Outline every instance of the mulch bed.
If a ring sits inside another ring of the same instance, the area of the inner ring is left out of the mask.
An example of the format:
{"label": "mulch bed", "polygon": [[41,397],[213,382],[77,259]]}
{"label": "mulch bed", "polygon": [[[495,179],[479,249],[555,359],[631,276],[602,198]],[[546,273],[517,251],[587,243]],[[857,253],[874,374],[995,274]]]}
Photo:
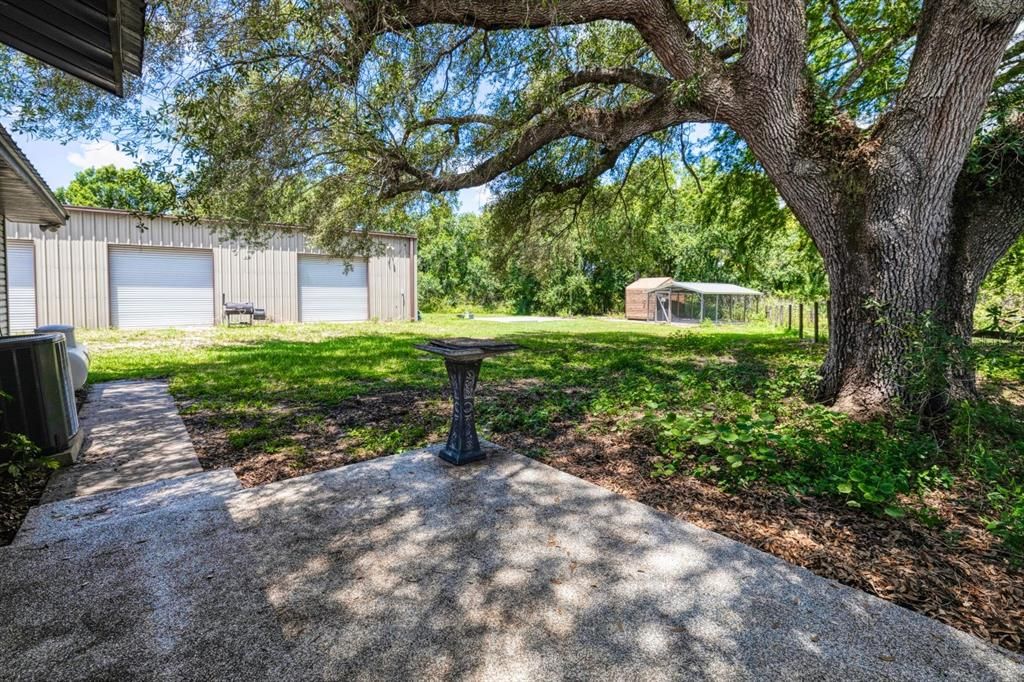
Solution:
{"label": "mulch bed", "polygon": [[[937,495],[927,501],[943,520],[942,528],[927,527],[909,515],[902,519],[880,517],[822,498],[798,497],[767,487],[751,487],[733,495],[709,481],[681,475],[666,479],[651,479],[652,461],[656,455],[642,431],[616,432],[614,421],[554,421],[543,438],[511,433],[490,435],[492,441],[521,453],[539,455],[545,463],[672,515],[757,548],[805,568],[926,615],[1014,651],[1024,651],[1024,566],[1014,565],[993,536],[986,532],[964,501]],[[316,427],[308,426],[309,409],[282,407],[277,426],[301,443],[306,454],[298,462],[287,453],[233,448],[224,432],[206,414],[183,414],[204,468],[232,467],[247,487],[376,457],[420,444],[411,442],[387,451],[368,451],[349,433],[353,428],[370,427],[384,431],[408,429],[413,425],[426,425],[423,441],[443,441],[450,407],[441,393],[404,391],[354,399],[321,412]],[[507,402],[511,386],[494,390]]]}
{"label": "mulch bed", "polygon": [[0,476],[0,546],[7,545],[12,541],[29,509],[37,504],[46,486],[51,470],[29,472],[17,479],[13,479],[5,474]]}

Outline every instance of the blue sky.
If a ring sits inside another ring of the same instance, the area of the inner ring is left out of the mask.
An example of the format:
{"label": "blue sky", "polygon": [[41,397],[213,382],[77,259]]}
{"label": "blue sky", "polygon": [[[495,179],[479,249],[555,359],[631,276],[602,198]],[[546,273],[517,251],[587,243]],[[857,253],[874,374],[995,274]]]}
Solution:
{"label": "blue sky", "polygon": [[[136,165],[136,160],[119,149],[110,141],[88,142],[75,141],[65,145],[53,141],[37,139],[10,131],[16,142],[52,189],[67,185],[78,171],[93,166],[114,165],[118,167],[130,167]],[[459,192],[461,211],[468,213],[477,213],[490,198],[492,194],[484,187],[463,190]]]}
{"label": "blue sky", "polygon": [[72,142],[65,146],[53,141],[35,139],[10,131],[16,142],[52,189],[67,185],[78,171],[91,166],[114,165],[120,167],[129,167],[136,164],[130,156],[118,150],[114,144],[108,141],[92,142]]}

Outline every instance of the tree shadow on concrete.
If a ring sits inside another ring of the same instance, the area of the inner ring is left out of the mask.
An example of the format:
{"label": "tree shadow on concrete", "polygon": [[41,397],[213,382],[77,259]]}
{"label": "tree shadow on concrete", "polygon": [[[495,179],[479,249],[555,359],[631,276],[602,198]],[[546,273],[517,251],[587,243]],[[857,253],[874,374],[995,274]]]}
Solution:
{"label": "tree shadow on concrete", "polygon": [[653,510],[509,451],[492,451],[488,460],[459,469],[443,463],[429,451],[417,451],[240,491],[228,472],[213,472],[38,508],[19,542],[0,550],[0,599],[6,618],[0,629],[0,669],[18,679],[119,679],[138,678],[283,680],[334,679],[932,679],[936,678],[1011,679],[1021,674],[1012,657],[964,634]]}
{"label": "tree shadow on concrete", "polygon": [[247,549],[299,669],[323,679],[436,677],[481,678],[680,678],[927,679],[944,674],[996,679],[1013,671],[1006,655],[973,638],[709,532],[682,523],[568,475],[507,452],[495,452],[486,463],[454,469],[423,450],[255,488],[230,498],[227,509],[247,539]]}

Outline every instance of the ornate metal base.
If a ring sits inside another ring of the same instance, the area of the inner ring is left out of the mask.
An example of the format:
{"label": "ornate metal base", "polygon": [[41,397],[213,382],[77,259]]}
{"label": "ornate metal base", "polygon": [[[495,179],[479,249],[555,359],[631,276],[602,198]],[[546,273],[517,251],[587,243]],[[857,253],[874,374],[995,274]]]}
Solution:
{"label": "ornate metal base", "polygon": [[458,361],[446,358],[445,362],[452,390],[453,400],[453,411],[449,434],[446,445],[438,455],[443,459],[457,466],[482,459],[486,456],[481,450],[475,426],[475,407],[474,402],[476,385],[482,361],[478,359],[470,361]]}

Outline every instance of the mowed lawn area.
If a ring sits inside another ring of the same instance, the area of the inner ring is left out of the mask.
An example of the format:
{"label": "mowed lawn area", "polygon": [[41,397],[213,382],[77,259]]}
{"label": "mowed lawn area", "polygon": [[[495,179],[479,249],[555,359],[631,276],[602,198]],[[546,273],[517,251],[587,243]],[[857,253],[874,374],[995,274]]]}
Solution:
{"label": "mowed lawn area", "polygon": [[416,342],[447,336],[497,337],[521,343],[522,351],[485,361],[478,396],[478,424],[484,437],[655,507],[1019,651],[1024,628],[1024,353],[1006,341],[977,343],[986,402],[958,408],[948,422],[921,429],[914,416],[860,425],[807,400],[825,349],[765,326],[679,327],[598,319],[506,324],[430,314],[419,323],[327,325],[272,325],[201,330],[95,331],[81,333],[93,356],[91,382],[166,376],[205,467],[231,467],[249,487],[444,440],[450,409],[442,361],[414,349]]}

